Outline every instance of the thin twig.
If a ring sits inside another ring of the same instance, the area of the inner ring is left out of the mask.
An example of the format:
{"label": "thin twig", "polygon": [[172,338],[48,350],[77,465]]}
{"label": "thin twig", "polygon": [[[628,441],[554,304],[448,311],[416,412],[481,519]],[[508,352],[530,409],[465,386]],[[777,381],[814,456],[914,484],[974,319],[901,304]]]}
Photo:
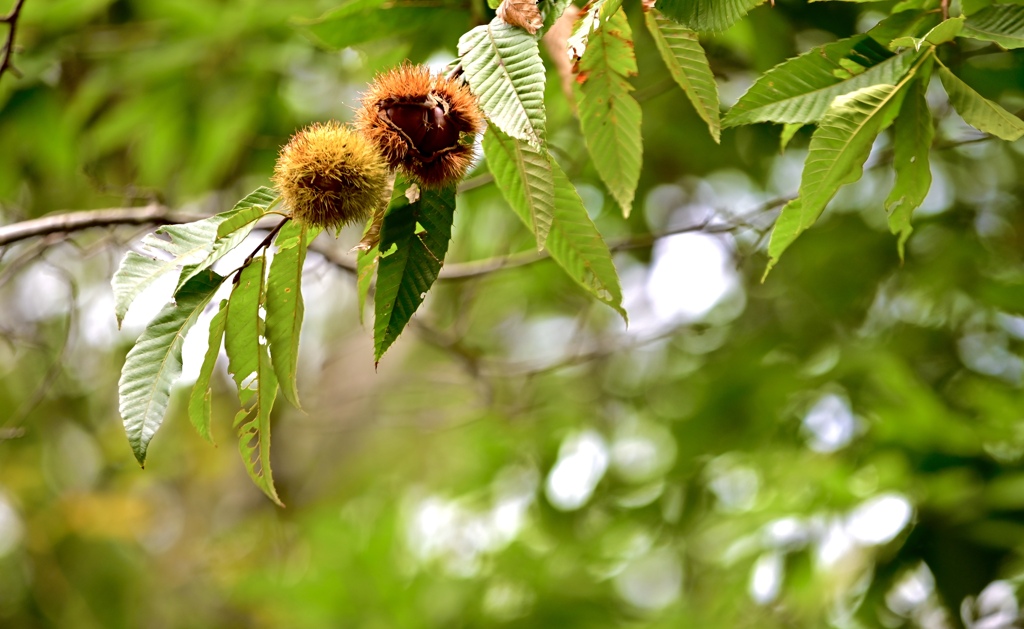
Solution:
{"label": "thin twig", "polygon": [[240,272],[248,266],[260,251],[269,247],[273,239],[279,232],[292,218],[286,216],[274,227],[270,230],[266,236],[254,249],[246,258],[240,266],[232,272],[236,274],[233,282],[237,284],[241,276]]}
{"label": "thin twig", "polygon": [[3,56],[0,59],[0,78],[1,80],[4,72],[8,71],[16,77],[20,79],[22,75],[18,69],[14,66],[12,61],[16,31],[17,31],[18,21],[25,0],[16,0],[14,6],[7,15],[0,18],[0,23],[4,23],[8,24],[9,28],[6,41],[0,53]]}

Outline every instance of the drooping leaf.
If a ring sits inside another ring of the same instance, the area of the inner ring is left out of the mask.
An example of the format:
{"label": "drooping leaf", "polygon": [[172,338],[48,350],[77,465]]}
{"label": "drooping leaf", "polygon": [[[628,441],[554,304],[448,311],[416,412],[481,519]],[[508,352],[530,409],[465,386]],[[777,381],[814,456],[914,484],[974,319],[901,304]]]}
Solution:
{"label": "drooping leaf", "polygon": [[1009,112],[997,103],[981,96],[944,66],[940,64],[938,69],[940,79],[954,108],[966,122],[980,131],[991,134],[1008,141],[1015,141],[1024,135],[1024,121]]}
{"label": "drooping leaf", "polygon": [[302,272],[308,244],[319,232],[292,221],[283,227],[276,238],[277,252],[271,263],[267,281],[265,307],[266,313],[266,335],[273,366],[284,397],[294,406],[300,408],[296,381],[297,375],[299,340],[304,311],[301,289]]}
{"label": "drooping leaf", "polygon": [[180,291],[173,302],[164,307],[146,328],[126,358],[119,382],[119,407],[128,439],[137,460],[144,465],[149,444],[164,420],[169,401],[171,386],[180,375],[182,367],[182,346],[187,333],[225,278],[208,271],[196,276]]}
{"label": "drooping leaf", "polygon": [[798,57],[786,61],[762,75],[726,115],[723,120],[723,126],[728,127],[765,121],[808,124],[819,121],[836,97],[871,85],[899,83],[914,63],[916,53],[908,52],[897,56],[865,34],[854,37],[816,48]]}
{"label": "drooping leaf", "polygon": [[715,32],[725,30],[752,9],[765,2],[765,0],[659,0],[656,6],[664,14],[688,28],[700,32]]}
{"label": "drooping leaf", "polygon": [[889,214],[889,224],[891,232],[898,235],[898,248],[902,260],[905,243],[912,231],[911,218],[913,211],[923,203],[931,184],[929,156],[934,135],[934,126],[930,110],[925,97],[926,81],[916,80],[909,86],[894,126],[894,165],[896,176],[894,187],[885,203],[886,209]]}
{"label": "drooping leaf", "polygon": [[264,301],[266,259],[258,255],[241,271],[229,300],[225,326],[224,343],[228,358],[228,369],[238,388],[241,410],[236,414],[234,426],[239,437],[239,449],[248,474],[255,484],[277,504],[281,503],[274,486],[270,462],[270,415],[276,396],[278,385],[270,359],[266,344],[261,342],[265,329],[264,321],[260,316],[260,308]]}
{"label": "drooping leaf", "polygon": [[994,42],[1007,49],[1012,49],[1024,47],[1024,5],[1016,4],[995,4],[983,8],[972,14],[967,18],[962,32],[963,36],[981,40]]}
{"label": "drooping leaf", "polygon": [[211,378],[221,348],[225,325],[227,300],[222,300],[217,313],[210,322],[207,350],[197,379],[190,395],[188,409],[190,421],[202,438],[213,444],[211,428],[212,404]]}
{"label": "drooping leaf", "polygon": [[863,165],[869,154],[872,144],[884,125],[886,109],[893,103],[900,91],[899,87],[891,85],[874,85],[838,98],[823,119],[812,137],[802,176],[798,197],[784,207],[773,229],[769,245],[769,261],[765,276],[777,262],[780,256],[797,237],[814,223],[841,186],[854,182],[861,177]]}
{"label": "drooping leaf", "polygon": [[633,89],[626,78],[636,74],[637,68],[632,43],[632,35],[625,14],[620,10],[612,16],[595,32],[591,34],[588,50],[578,64],[577,75],[579,114],[584,137],[595,168],[622,209],[624,216],[629,216],[642,165],[641,121],[642,115],[640,105],[630,94]]}
{"label": "drooping leaf", "polygon": [[554,182],[551,171],[551,162],[546,152],[505,134],[496,128],[490,127],[483,138],[483,150],[489,167],[501,192],[512,208],[535,235],[538,249],[543,248],[550,230],[554,211]]}
{"label": "drooping leaf", "polygon": [[377,363],[404,329],[438,276],[448,248],[455,206],[455,188],[434,189],[423,188],[415,202],[411,202],[403,193],[408,187],[407,182],[399,182],[382,226],[375,300],[374,349]]}
{"label": "drooping leaf", "polygon": [[626,320],[628,315],[622,306],[622,293],[618,277],[608,248],[588,214],[579,195],[562,169],[552,160],[552,171],[555,187],[554,218],[547,242],[547,248],[553,260],[562,267],[571,278],[600,301],[612,307]]}
{"label": "drooping leaf", "polygon": [[259,338],[262,334],[263,323],[259,313],[264,287],[265,259],[262,255],[256,257],[244,268],[240,271],[230,296],[226,318],[224,342],[229,361],[228,370],[237,386],[242,403],[247,403],[251,392],[246,386],[249,380],[257,371]]}
{"label": "drooping leaf", "polygon": [[545,113],[543,100],[545,80],[545,73],[536,38],[523,30],[495,18],[490,23],[476,27],[461,37],[458,46],[466,79],[473,93],[478,97],[480,105],[489,121],[511,136],[538,145],[543,144],[545,132]]}
{"label": "drooping leaf", "polygon": [[239,201],[227,214],[226,218],[217,227],[217,237],[208,256],[201,263],[184,267],[179,280],[177,290],[194,275],[211,266],[244,241],[254,228],[257,221],[268,213],[278,201],[279,197],[274,189],[261,186]]}
{"label": "drooping leaf", "polygon": [[454,20],[467,21],[461,6],[446,6],[443,2],[439,4],[396,3],[385,0],[349,0],[318,18],[307,20],[298,19],[294,20],[301,30],[310,38],[328,48],[340,49],[380,39],[400,37],[416,29],[442,27]]}
{"label": "drooping leaf", "polygon": [[660,54],[674,80],[684,91],[700,117],[705,121],[714,140],[720,142],[721,123],[720,118],[718,89],[704,50],[700,43],[696,32],[673,22],[655,9],[645,13],[646,25],[653,37]]}
{"label": "drooping leaf", "polygon": [[249,409],[243,408],[237,413],[233,423],[239,440],[239,450],[248,474],[253,482],[272,500],[279,506],[284,506],[276,491],[272,474],[270,453],[271,433],[270,417],[277,393],[278,387],[270,362],[270,358],[266,346],[257,345],[257,354],[259,375],[256,381],[256,399]]}

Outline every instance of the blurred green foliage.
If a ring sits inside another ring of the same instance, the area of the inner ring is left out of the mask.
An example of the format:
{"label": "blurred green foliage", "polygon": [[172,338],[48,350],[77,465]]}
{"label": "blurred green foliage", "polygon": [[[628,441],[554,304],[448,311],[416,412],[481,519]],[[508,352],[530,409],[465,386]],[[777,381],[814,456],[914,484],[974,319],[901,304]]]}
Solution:
{"label": "blurred green foliage", "polygon": [[[307,414],[280,407],[274,419],[275,479],[286,509],[278,509],[250,485],[231,444],[232,393],[223,366],[214,381],[214,449],[191,432],[186,416],[187,385],[178,390],[145,472],[138,469],[124,438],[116,403],[118,372],[143,315],[117,333],[108,282],[124,247],[140,232],[131,228],[90,231],[7,248],[0,264],[0,627],[11,627],[886,627],[1014,626],[1024,561],[1024,154],[1020,144],[987,140],[940,107],[932,192],[917,215],[903,264],[880,210],[890,187],[888,135],[877,142],[864,179],[841,193],[818,225],[801,237],[763,285],[764,241],[780,199],[795,194],[810,133],[800,131],[783,154],[771,124],[725,130],[719,147],[665,70],[635,4],[627,1],[640,71],[634,83],[643,108],[644,160],[634,213],[625,221],[589,161],[572,109],[555,79],[547,85],[549,144],[616,254],[632,325],[586,296],[550,260],[437,284],[406,334],[374,373],[370,330],[359,326],[354,278],[311,252],[305,277],[306,315],[299,384]],[[384,40],[324,31],[308,21],[330,10],[381,11],[379,3],[135,0],[26,1],[15,60],[24,77],[0,77],[0,215],[5,224],[59,210],[133,205],[152,200],[195,211],[219,211],[269,177],[277,149],[297,127],[315,119],[348,119],[366,80],[403,59],[445,65],[462,33],[494,14],[484,2],[411,4],[379,25],[395,33]],[[733,102],[760,72],[810,47],[871,28],[894,3],[776,1],[705,41],[726,104]],[[528,252],[536,243],[491,185],[460,194],[449,263]],[[946,63],[973,88],[1015,111],[1024,104],[1021,52],[990,55],[953,46]],[[651,242],[647,235],[694,226],[694,231]],[[344,253],[360,235],[344,232],[336,247]]]}

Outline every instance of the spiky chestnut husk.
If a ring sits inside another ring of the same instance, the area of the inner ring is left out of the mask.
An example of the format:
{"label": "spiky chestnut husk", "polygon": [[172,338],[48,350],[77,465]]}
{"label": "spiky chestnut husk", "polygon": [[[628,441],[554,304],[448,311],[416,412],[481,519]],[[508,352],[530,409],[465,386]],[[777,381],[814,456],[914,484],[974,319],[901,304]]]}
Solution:
{"label": "spiky chestnut husk", "polygon": [[432,74],[427,67],[404,64],[377,76],[361,100],[362,106],[356,113],[356,125],[379,149],[392,168],[401,168],[428,186],[439,187],[459,181],[467,172],[474,156],[473,137],[483,129],[483,118],[474,96],[462,81]]}
{"label": "spiky chestnut husk", "polygon": [[323,123],[315,123],[296,133],[280,151],[272,180],[280,192],[285,206],[296,221],[306,225],[337,229],[346,224],[367,220],[384,194],[387,183],[388,167],[376,147],[358,132],[346,127],[334,120]]}

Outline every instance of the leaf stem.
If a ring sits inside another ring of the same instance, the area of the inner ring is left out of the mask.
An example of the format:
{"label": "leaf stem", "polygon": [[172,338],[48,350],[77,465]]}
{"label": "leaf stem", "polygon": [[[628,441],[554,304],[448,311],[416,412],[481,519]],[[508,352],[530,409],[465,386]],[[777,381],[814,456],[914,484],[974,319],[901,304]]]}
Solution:
{"label": "leaf stem", "polygon": [[232,272],[234,275],[233,283],[237,284],[241,276],[240,272],[249,265],[260,251],[269,247],[274,238],[278,233],[291,219],[291,217],[285,216],[282,221],[269,231],[267,235],[253,250],[239,267]]}

